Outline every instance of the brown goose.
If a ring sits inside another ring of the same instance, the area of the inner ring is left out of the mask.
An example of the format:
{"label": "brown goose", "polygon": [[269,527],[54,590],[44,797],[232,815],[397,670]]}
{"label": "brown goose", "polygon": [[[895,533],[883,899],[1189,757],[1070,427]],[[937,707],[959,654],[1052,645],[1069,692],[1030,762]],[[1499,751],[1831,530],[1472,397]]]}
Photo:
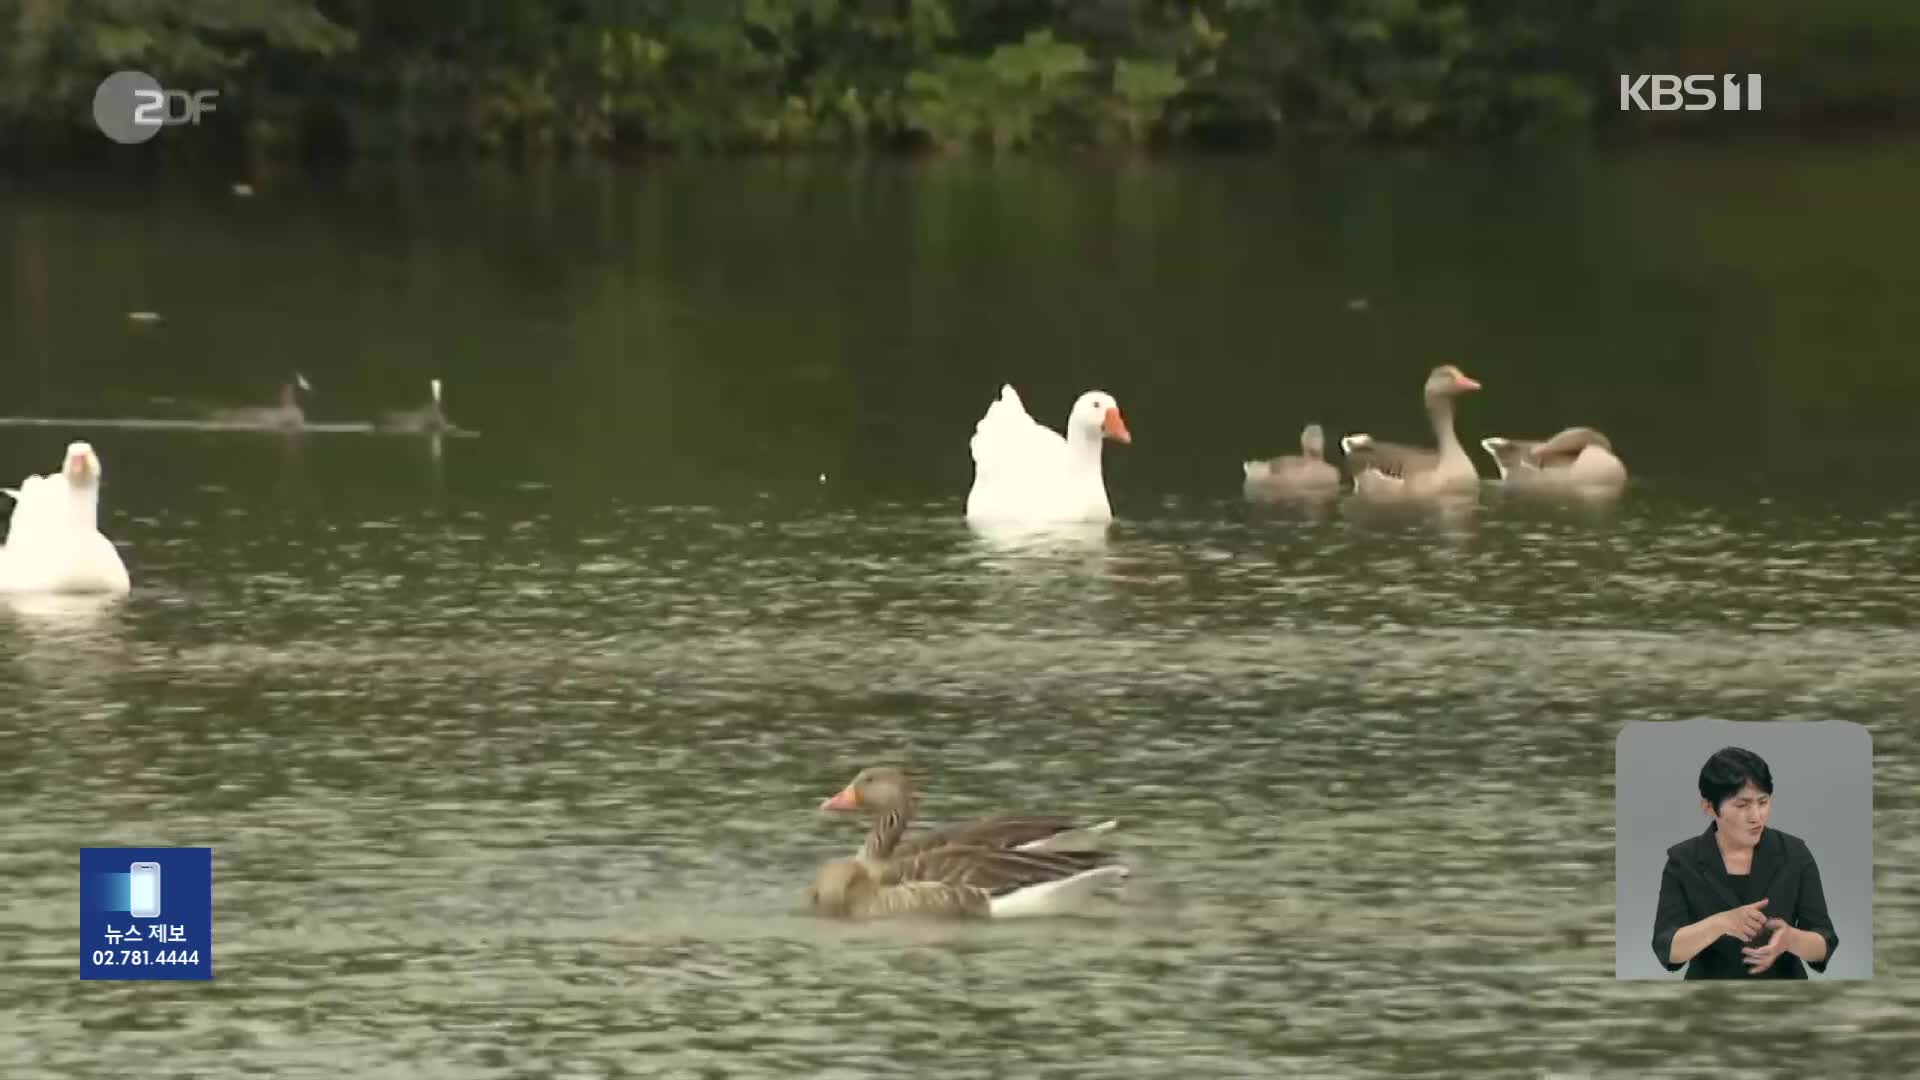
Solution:
{"label": "brown goose", "polygon": [[1095,851],[1029,851],[951,846],[911,857],[883,873],[855,856],[832,860],[820,868],[808,894],[809,905],[818,915],[862,919],[914,914],[977,918],[1000,918],[1062,914],[1081,905],[1104,883],[1124,881],[1130,871],[1110,853]]}
{"label": "brown goose", "polygon": [[1337,491],[1340,481],[1339,470],[1324,459],[1324,431],[1318,423],[1309,423],[1300,434],[1301,454],[1243,462],[1244,480],[1243,491],[1250,498],[1329,493]]}
{"label": "brown goose", "polygon": [[425,404],[415,409],[394,411],[383,414],[376,424],[376,428],[381,431],[402,433],[434,433],[451,431],[455,426],[446,418],[442,405],[442,382],[438,377],[429,380],[430,400]]}
{"label": "brown goose", "polygon": [[1479,390],[1482,385],[1451,364],[1433,368],[1423,385],[1423,398],[1436,439],[1437,450],[1379,441],[1364,432],[1343,437],[1341,446],[1348,459],[1357,494],[1387,496],[1422,496],[1476,488],[1480,479],[1477,468],[1461,444],[1454,428],[1454,398],[1465,392]]}
{"label": "brown goose", "polygon": [[1491,437],[1481,439],[1481,445],[1493,458],[1504,482],[1515,489],[1552,490],[1609,490],[1625,486],[1627,470],[1614,451],[1610,440],[1595,428],[1569,427],[1544,440],[1526,440]]}
{"label": "brown goose", "polygon": [[1064,816],[1002,816],[963,823],[906,837],[905,833],[920,800],[911,778],[900,768],[883,766],[863,769],[844,789],[822,802],[820,810],[863,812],[873,815],[873,823],[857,857],[873,865],[953,845],[993,849],[1048,850],[1076,850],[1097,846],[1099,836],[1117,827],[1113,819],[1083,826]]}
{"label": "brown goose", "polygon": [[305,426],[305,414],[299,398],[300,392],[312,393],[312,387],[302,374],[295,372],[293,381],[282,385],[278,405],[219,408],[209,411],[208,418],[221,423],[273,430],[297,430]]}

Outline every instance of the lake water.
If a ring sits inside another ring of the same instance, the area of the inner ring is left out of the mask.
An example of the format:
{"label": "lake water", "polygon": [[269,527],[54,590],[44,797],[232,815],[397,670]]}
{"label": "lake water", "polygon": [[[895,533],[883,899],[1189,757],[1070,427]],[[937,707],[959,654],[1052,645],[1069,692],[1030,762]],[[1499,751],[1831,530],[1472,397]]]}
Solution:
{"label": "lake water", "polygon": [[[18,601],[0,609],[0,1061],[8,1078],[174,1077],[1543,1076],[1905,1075],[1920,1051],[1920,765],[1916,735],[1920,513],[1913,192],[1920,144],[1761,144],[1556,157],[1492,154],[1136,165],[728,163],[535,173],[420,171],[259,178],[249,200],[216,183],[18,176],[0,186],[0,414],[181,417],[201,403],[267,401],[294,369],[313,380],[312,418],[347,422],[418,402],[433,375],[474,439],[0,427],[5,477],[53,469],[68,438],[90,439],[106,464],[102,518],[136,579],[124,604]],[[1692,718],[1857,720],[1875,736],[1874,981],[1733,989],[1613,981],[1613,748],[1624,723]],[[1089,917],[996,925],[826,925],[801,910],[813,866],[856,845],[859,828],[813,809],[866,763],[924,769],[931,821],[1020,808],[1117,817],[1134,881]],[[1239,494],[1241,458],[1290,451],[1302,423],[1420,439],[1419,380],[1446,360],[1482,381],[1459,421],[1467,441],[1591,423],[1612,435],[1636,480],[1617,504],[1558,508],[1486,494],[1468,510],[1387,515],[1250,506]],[[1003,380],[1051,425],[1092,385],[1117,396],[1135,440],[1105,455],[1117,521],[1106,536],[1009,549],[964,527],[968,434]],[[74,972],[77,847],[193,843],[215,849],[214,983],[81,983]]]}

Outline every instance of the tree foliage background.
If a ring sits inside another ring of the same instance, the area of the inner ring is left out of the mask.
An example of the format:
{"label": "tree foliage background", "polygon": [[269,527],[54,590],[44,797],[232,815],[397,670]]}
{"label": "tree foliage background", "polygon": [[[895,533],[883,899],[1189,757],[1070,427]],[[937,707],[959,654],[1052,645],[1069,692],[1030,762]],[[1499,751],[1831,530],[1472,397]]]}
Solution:
{"label": "tree foliage background", "polygon": [[[1108,0],[86,0],[0,0],[0,152],[59,156],[100,144],[90,116],[92,90],[108,72],[137,67],[175,88],[218,88],[225,148],[266,155],[355,156],[431,152],[751,151],[833,148],[1013,151],[1053,147],[1258,146],[1293,137],[1393,140],[1476,139],[1595,128],[1613,122],[1619,72],[1763,72],[1768,79],[1767,124],[1905,124],[1920,115],[1920,5],[1908,0]],[[209,140],[159,140],[191,151]]]}

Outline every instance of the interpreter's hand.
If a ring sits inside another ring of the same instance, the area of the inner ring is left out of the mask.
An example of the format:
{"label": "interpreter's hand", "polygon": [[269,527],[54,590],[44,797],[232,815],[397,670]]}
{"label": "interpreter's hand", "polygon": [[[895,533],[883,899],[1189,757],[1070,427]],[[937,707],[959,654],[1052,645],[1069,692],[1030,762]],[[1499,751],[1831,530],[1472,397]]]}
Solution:
{"label": "interpreter's hand", "polygon": [[1746,942],[1752,941],[1766,927],[1767,919],[1761,912],[1769,900],[1763,897],[1760,901],[1721,912],[1723,933]]}
{"label": "interpreter's hand", "polygon": [[1772,933],[1764,945],[1748,947],[1742,950],[1749,975],[1757,975],[1767,970],[1786,950],[1788,925],[1782,918],[1768,919],[1764,928]]}

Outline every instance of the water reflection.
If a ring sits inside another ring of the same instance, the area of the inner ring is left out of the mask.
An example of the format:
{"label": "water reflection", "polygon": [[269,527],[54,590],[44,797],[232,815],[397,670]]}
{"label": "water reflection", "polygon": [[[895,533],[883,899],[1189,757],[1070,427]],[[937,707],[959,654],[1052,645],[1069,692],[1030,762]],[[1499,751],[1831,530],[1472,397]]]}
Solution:
{"label": "water reflection", "polygon": [[[10,412],[107,417],[257,376],[259,340],[330,388],[316,423],[374,414],[415,378],[408,357],[457,355],[461,410],[488,438],[454,447],[314,432],[269,448],[255,436],[130,429],[102,513],[141,562],[125,605],[71,621],[0,609],[1,1056],[9,1079],[120,1077],[132,1059],[208,1080],[260,1075],[699,1075],[1095,1074],[1609,1076],[1765,1070],[1798,1053],[1843,1076],[1903,1075],[1920,1050],[1920,987],[1892,976],[1920,965],[1920,735],[1912,726],[1920,506],[1883,480],[1908,462],[1916,374],[1899,319],[1830,319],[1859,305],[1858,273],[1913,293],[1913,245],[1883,242],[1910,195],[1911,154],[1792,170],[1695,151],[1545,172],[1477,161],[1092,169],[669,164],[500,183],[448,172],[392,201],[314,185],[282,227],[262,233],[149,183],[137,199],[29,198],[4,353],[29,365]],[[1611,751],[1622,723],[1688,717],[1859,719],[1876,735],[1877,982],[1763,1001],[1742,1020],[1714,998],[1613,984]],[[811,869],[859,839],[812,808],[862,762],[926,765],[930,824],[1024,807],[1112,817],[1135,878],[1111,917],[1028,926],[826,927],[797,911]],[[1223,474],[1280,401],[1304,401],[1335,432],[1372,417],[1412,432],[1410,389],[1439,343],[1472,339],[1488,390],[1461,418],[1465,437],[1575,402],[1635,450],[1631,495],[1607,507],[1539,505],[1492,488],[1463,505],[1250,507]],[[1155,438],[1111,459],[1117,523],[1093,536],[981,537],[958,514],[983,368],[1016,353],[1047,358],[1034,402],[1110,385]],[[214,844],[220,955],[213,994],[73,980],[73,849],[159,840]],[[74,297],[149,290],[168,323],[132,354]],[[1702,210],[1672,193],[1698,169],[1778,180]],[[1779,223],[1813,214],[1820,258],[1781,256]],[[22,431],[0,426],[0,460],[35,460]],[[1856,198],[1855,168],[1884,169],[1885,197]],[[1821,349],[1834,363],[1809,384],[1803,358]],[[1701,1029],[1731,1032],[1694,1062]],[[291,293],[274,268],[311,267]]]}
{"label": "water reflection", "polygon": [[1522,510],[1529,507],[1546,512],[1561,512],[1595,521],[1604,521],[1617,511],[1627,492],[1627,487],[1593,487],[1519,484],[1488,480],[1485,493],[1490,503]]}
{"label": "water reflection", "polygon": [[1328,521],[1344,494],[1338,487],[1315,490],[1291,490],[1247,483],[1242,490],[1248,504],[1270,511],[1287,513],[1315,523]]}
{"label": "water reflection", "polygon": [[[562,526],[442,525],[423,507],[396,510],[371,537],[265,518],[236,533],[194,507],[127,524],[159,580],[123,606],[5,619],[27,662],[0,671],[0,725],[32,769],[0,767],[11,849],[39,853],[14,871],[8,920],[27,931],[0,987],[0,1031],[33,1031],[41,1075],[88,1074],[67,1030],[71,982],[43,977],[70,962],[70,848],[131,837],[129,810],[220,851],[222,983],[244,989],[259,1042],[183,1052],[201,1076],[312,1062],[295,1036],[317,1014],[339,1033],[333,1059],[377,1061],[399,1025],[410,1053],[536,1061],[510,1033],[441,1028],[425,980],[457,977],[470,1010],[672,1060],[695,1060],[702,1021],[785,1048],[751,1076],[817,1074],[859,1054],[892,1052],[834,1021],[848,1009],[919,1039],[1008,1010],[1069,1016],[1092,979],[1114,1010],[1048,1036],[1063,1058],[1139,1060],[1158,1070],[1220,1054],[1344,1054],[1335,1076],[1392,1070],[1394,1042],[1412,1037],[1461,1070],[1482,1074],[1535,1067],[1539,1053],[1490,1037],[1519,1013],[1560,1053],[1588,1043],[1591,1001],[1637,1031],[1670,1019],[1612,988],[1609,768],[1619,723],[1677,715],[1856,717],[1875,729],[1886,828],[1912,825],[1912,733],[1887,720],[1914,691],[1903,661],[1920,643],[1873,583],[1914,586],[1898,554],[1916,541],[1911,507],[1789,538],[1779,521],[1650,501],[1604,530],[1491,500],[1474,514],[1476,544],[1441,559],[1382,530],[1264,527],[1228,496],[1098,528],[984,537],[958,521],[950,503],[763,516],[620,503]],[[805,918],[798,899],[815,866],[856,846],[858,829],[816,813],[819,797],[874,760],[923,769],[927,825],[1022,809],[1121,819],[1114,841],[1136,874],[1110,912],[1041,926],[841,927]],[[1920,961],[1911,891],[1880,903],[1881,971]],[[1891,1030],[1845,1058],[1866,1073],[1917,1048]],[[112,709],[163,701],[172,722],[115,730]],[[1703,599],[1700,560],[1750,570]],[[1879,869],[1889,890],[1907,881],[1895,832]],[[1803,621],[1798,633],[1745,629],[1783,607]],[[219,581],[279,581],[271,608]],[[1025,1067],[984,1050],[957,1053],[984,1069]],[[221,1014],[188,1008],[180,1022],[221,1031]],[[1896,983],[1873,983],[1882,1001],[1920,1008]],[[102,989],[134,1017],[165,1007]],[[339,479],[340,458],[315,455],[316,483]],[[886,984],[885,999],[843,996],[849,982]],[[1833,1011],[1865,1005],[1864,991],[1834,989]],[[386,497],[411,496],[418,480],[387,479]],[[1632,1049],[1585,1053],[1630,1066]]]}
{"label": "water reflection", "polygon": [[2,592],[0,599],[17,618],[16,625],[26,629],[32,636],[75,642],[95,640],[119,625],[116,616],[125,599],[124,595],[106,594],[73,594],[42,592]]}
{"label": "water reflection", "polygon": [[1482,509],[1481,494],[1477,489],[1463,492],[1448,492],[1422,496],[1388,496],[1354,493],[1345,496],[1339,507],[1346,520],[1363,527],[1385,531],[1430,530],[1446,541],[1458,543],[1470,538],[1475,517]]}
{"label": "water reflection", "polygon": [[1006,565],[1016,565],[1027,559],[1039,562],[1083,560],[1101,555],[1108,550],[1112,524],[1103,522],[989,522],[969,521],[967,527],[972,536],[975,550],[986,559]]}
{"label": "water reflection", "polygon": [[125,596],[99,594],[3,593],[0,598],[9,617],[0,620],[0,632],[13,640],[7,650],[24,674],[26,683],[43,691],[65,693],[83,691],[103,702],[114,697],[107,680],[127,663]]}

